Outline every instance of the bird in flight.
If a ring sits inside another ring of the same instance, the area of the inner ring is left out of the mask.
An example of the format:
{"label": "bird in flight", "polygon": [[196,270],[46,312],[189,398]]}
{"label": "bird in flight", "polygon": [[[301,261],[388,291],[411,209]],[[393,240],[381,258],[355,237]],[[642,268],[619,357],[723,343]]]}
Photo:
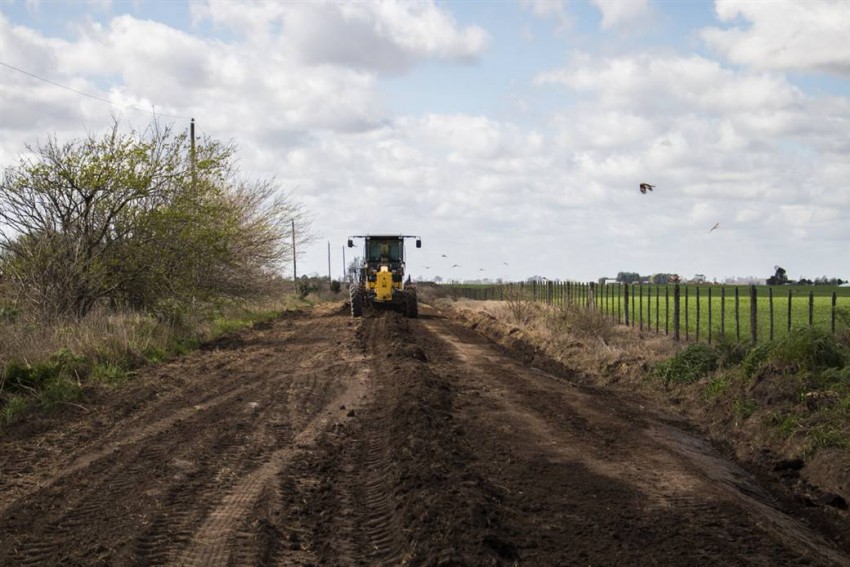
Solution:
{"label": "bird in flight", "polygon": [[646,194],[648,190],[649,191],[652,191],[655,186],[647,183],[641,183],[639,187],[642,194]]}
{"label": "bird in flight", "polygon": [[424,266],[426,270],[430,269],[430,266]]}
{"label": "bird in flight", "polygon": [[710,233],[715,230],[719,228],[719,222],[718,222],[707,232]]}
{"label": "bird in flight", "polygon": [[502,263],[506,266],[510,265],[506,262],[504,262]]}
{"label": "bird in flight", "polygon": [[458,264],[454,264],[452,267],[452,268],[459,267],[461,266]]}
{"label": "bird in flight", "polygon": [[444,258],[445,258],[448,256],[444,254],[440,255]]}

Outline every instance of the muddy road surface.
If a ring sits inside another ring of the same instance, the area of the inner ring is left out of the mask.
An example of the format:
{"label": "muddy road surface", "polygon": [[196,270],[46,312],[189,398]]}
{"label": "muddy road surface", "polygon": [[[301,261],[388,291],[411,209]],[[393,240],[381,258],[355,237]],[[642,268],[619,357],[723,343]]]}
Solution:
{"label": "muddy road surface", "polygon": [[503,353],[473,331],[426,307],[417,321],[384,312],[353,321],[340,304],[284,316],[270,324],[221,339],[188,356],[139,374],[130,385],[97,396],[56,416],[34,419],[7,429],[0,440],[0,565],[850,565],[848,543],[839,530],[810,520],[742,468],[724,458],[683,423],[618,396],[526,366]]}

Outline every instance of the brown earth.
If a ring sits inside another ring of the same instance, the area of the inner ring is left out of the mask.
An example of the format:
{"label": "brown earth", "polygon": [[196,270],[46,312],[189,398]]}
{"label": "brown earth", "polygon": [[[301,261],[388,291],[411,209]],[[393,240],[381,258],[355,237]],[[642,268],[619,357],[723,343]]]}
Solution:
{"label": "brown earth", "polygon": [[683,420],[651,408],[636,398],[583,384],[564,366],[541,369],[509,356],[485,338],[427,306],[416,321],[391,313],[376,313],[354,321],[338,303],[284,316],[270,325],[220,339],[190,356],[140,373],[127,387],[107,392],[91,392],[83,405],[7,428],[0,439],[0,565],[442,565],[850,565],[850,529],[838,519],[802,507],[714,449]]}

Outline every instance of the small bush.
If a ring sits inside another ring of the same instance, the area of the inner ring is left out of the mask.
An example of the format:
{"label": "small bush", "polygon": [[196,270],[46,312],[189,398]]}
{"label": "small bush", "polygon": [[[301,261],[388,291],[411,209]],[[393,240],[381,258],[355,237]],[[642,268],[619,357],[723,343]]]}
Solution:
{"label": "small bush", "polygon": [[718,355],[712,347],[701,343],[696,343],[689,346],[673,357],[656,365],[653,370],[654,374],[664,380],[665,384],[675,383],[692,384],[717,369],[718,365]]}
{"label": "small bush", "polygon": [[845,364],[845,350],[830,333],[812,328],[801,328],[778,340],[763,344],[751,350],[744,360],[743,367],[745,374],[750,377],[768,370],[782,374],[794,374],[801,371],[816,371],[831,368],[843,368]]}
{"label": "small bush", "polygon": [[518,324],[526,325],[532,320],[537,312],[537,306],[526,289],[522,287],[514,285],[510,285],[504,289],[504,296],[507,308],[514,322]]}
{"label": "small bush", "polygon": [[756,400],[742,397],[735,400],[733,404],[733,414],[740,419],[746,419],[755,413],[757,406]]}
{"label": "small bush", "polygon": [[45,385],[41,393],[40,398],[42,405],[49,409],[66,402],[79,400],[82,396],[82,389],[79,383],[65,376],[60,375],[49,381]]}
{"label": "small bush", "polygon": [[22,395],[11,395],[0,408],[0,424],[6,425],[18,420],[29,408],[31,404],[30,398]]}
{"label": "small bush", "polygon": [[89,377],[91,381],[109,385],[115,385],[120,384],[126,381],[128,374],[125,369],[114,363],[107,362],[105,363],[97,363],[92,368]]}
{"label": "small bush", "polygon": [[726,372],[710,379],[703,392],[706,399],[713,399],[722,395],[729,387],[732,383],[732,376]]}
{"label": "small bush", "polygon": [[733,340],[728,337],[721,337],[720,341],[715,344],[714,348],[717,353],[719,366],[726,368],[740,365],[744,360],[748,354],[750,349],[746,344]]}
{"label": "small bush", "polygon": [[72,378],[78,380],[88,372],[86,357],[76,355],[68,349],[62,349],[52,355],[46,360],[37,362],[31,365],[15,360],[8,362],[2,372],[2,388],[14,393],[35,393],[45,388],[50,381],[63,377]]}

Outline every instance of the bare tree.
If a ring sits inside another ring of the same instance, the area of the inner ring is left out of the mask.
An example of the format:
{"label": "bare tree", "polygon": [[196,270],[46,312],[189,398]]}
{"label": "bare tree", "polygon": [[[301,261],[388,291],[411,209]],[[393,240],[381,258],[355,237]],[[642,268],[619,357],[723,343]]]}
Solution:
{"label": "bare tree", "polygon": [[0,271],[27,301],[46,315],[65,314],[84,316],[100,299],[144,309],[165,299],[184,301],[188,298],[251,294],[261,287],[261,278],[270,277],[287,262],[290,243],[287,223],[296,220],[302,240],[310,237],[308,216],[270,181],[241,182],[236,179],[233,163],[234,146],[207,139],[191,148],[186,133],[177,134],[154,123],[145,133],[122,133],[117,121],[106,135],[60,144],[55,137],[29,151],[36,157],[22,159],[17,166],[6,168],[0,187]]}

